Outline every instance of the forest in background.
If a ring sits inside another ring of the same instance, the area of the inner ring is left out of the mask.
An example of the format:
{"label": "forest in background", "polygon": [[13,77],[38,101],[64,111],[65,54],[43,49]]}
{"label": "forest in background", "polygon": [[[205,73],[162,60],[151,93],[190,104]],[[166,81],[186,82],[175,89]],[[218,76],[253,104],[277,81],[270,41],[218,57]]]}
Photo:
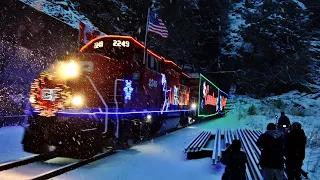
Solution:
{"label": "forest in background", "polygon": [[196,0],[144,1],[134,0],[130,1],[120,0],[96,1],[98,0],[78,1],[72,0],[78,10],[91,20],[94,25],[107,34],[117,34],[133,36],[142,41],[144,40],[147,9],[153,4],[154,10],[160,18],[164,20],[169,32],[169,36],[166,40],[157,35],[148,33],[148,46],[160,54],[171,59],[176,62],[189,72],[200,72],[215,76],[220,75],[226,83],[233,83],[237,88],[237,92],[243,94],[253,94],[257,96],[265,96],[271,93],[279,94],[293,90],[298,90],[310,93],[319,91],[319,44],[314,44],[314,40],[320,37],[319,28],[319,3],[311,0],[298,1],[292,0],[262,0],[231,0],[227,1],[213,0]]}
{"label": "forest in background", "polygon": [[[86,18],[98,29],[107,34],[130,35],[143,42],[144,40],[148,7],[153,6],[153,10],[159,18],[163,19],[169,31],[169,38],[162,38],[158,35],[149,33],[147,46],[156,52],[179,64],[187,72],[200,72],[213,79],[219,84],[234,84],[237,93],[263,97],[273,93],[279,94],[294,90],[311,93],[320,91],[320,72],[319,68],[320,48],[319,12],[320,8],[319,2],[308,0],[230,0],[225,1],[217,0],[169,0],[165,1],[155,0],[108,0],[104,1],[92,0],[81,1],[73,0],[48,0],[44,1],[32,0],[21,0],[21,2],[28,4],[40,11],[47,13],[63,22],[67,14],[71,15],[70,21],[74,21],[72,28],[78,28],[76,15]],[[57,14],[49,14],[54,8],[59,9]],[[6,64],[1,60],[0,69]],[[3,12],[1,18],[8,19]],[[28,34],[37,37],[33,32]],[[65,44],[69,43],[67,38]],[[224,88],[227,92],[229,88]],[[43,48],[39,45],[38,49]]]}

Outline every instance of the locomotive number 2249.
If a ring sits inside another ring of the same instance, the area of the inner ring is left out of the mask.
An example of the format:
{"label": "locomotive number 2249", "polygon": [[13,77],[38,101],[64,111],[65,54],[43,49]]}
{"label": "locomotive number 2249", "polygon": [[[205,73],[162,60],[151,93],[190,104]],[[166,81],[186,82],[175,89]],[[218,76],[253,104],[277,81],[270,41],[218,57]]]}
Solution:
{"label": "locomotive number 2249", "polygon": [[113,41],[113,46],[120,47],[130,47],[130,42],[128,41],[114,40]]}

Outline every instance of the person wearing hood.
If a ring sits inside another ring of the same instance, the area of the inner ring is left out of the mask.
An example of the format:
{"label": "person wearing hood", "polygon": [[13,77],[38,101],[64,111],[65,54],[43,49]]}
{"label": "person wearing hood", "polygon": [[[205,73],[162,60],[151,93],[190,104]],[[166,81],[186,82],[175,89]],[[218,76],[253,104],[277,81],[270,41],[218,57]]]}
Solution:
{"label": "person wearing hood", "polygon": [[306,137],[303,129],[301,128],[301,124],[297,122],[294,122],[291,127],[291,130],[289,134],[288,132],[285,148],[286,165],[288,178],[290,180],[296,179],[299,180],[301,179],[301,169],[305,155],[305,151],[307,138]]}
{"label": "person wearing hood", "polygon": [[276,129],[276,125],[273,123],[269,123],[267,126],[267,131],[261,135],[257,141],[257,145],[261,152],[260,162],[259,163],[262,169],[262,175],[264,179],[265,180],[272,180],[276,179],[279,180],[283,180],[284,178],[284,160],[283,155],[284,157],[284,151],[283,147],[284,147],[282,136],[282,133],[280,132]]}
{"label": "person wearing hood", "polygon": [[284,112],[281,112],[281,115],[278,121],[278,129],[283,132],[286,133],[288,129],[289,129],[291,124],[289,119],[285,114]]}
{"label": "person wearing hood", "polygon": [[247,157],[245,152],[241,151],[241,141],[239,140],[233,140],[231,145],[226,147],[228,148],[222,153],[222,157],[220,160],[222,164],[226,165],[224,175],[223,173],[222,180],[246,180],[246,176],[245,173],[246,169]]}

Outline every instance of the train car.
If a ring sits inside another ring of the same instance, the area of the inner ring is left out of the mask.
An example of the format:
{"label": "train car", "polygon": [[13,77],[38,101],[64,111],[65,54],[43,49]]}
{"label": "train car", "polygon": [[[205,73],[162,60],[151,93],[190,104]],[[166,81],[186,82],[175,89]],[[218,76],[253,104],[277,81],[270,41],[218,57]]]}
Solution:
{"label": "train car", "polygon": [[190,75],[189,81],[189,85],[191,93],[190,96],[192,97],[191,102],[193,103],[197,103],[197,117],[200,118],[205,118],[214,116],[220,114],[220,115],[224,113],[224,111],[223,111],[227,101],[228,95],[202,74],[200,73],[193,73],[188,75]]}
{"label": "train car", "polygon": [[193,123],[196,117],[197,105],[190,102],[189,76],[175,63],[155,53],[149,49],[145,50],[144,45],[131,37],[110,35],[96,38],[81,48],[79,52],[67,55],[59,59],[36,79],[32,82],[29,101],[31,105],[28,117],[28,125],[25,129],[24,137],[22,142],[24,150],[31,153],[39,154],[55,152],[62,156],[81,158],[88,157],[101,152],[106,147],[128,148],[141,139],[152,137],[159,132],[165,122],[171,118],[179,119],[174,126],[183,126]]}

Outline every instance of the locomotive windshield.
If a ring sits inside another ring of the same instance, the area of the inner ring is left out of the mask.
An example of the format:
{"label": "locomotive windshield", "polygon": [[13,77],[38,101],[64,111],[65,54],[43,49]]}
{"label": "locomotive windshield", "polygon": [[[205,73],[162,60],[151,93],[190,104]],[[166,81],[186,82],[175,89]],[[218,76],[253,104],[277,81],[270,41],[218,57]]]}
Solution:
{"label": "locomotive windshield", "polygon": [[110,58],[117,60],[124,60],[128,58],[130,53],[130,51],[132,51],[131,43],[129,40],[120,38],[118,39],[106,38],[104,39],[99,39],[89,44],[88,45],[86,48],[84,48],[82,52],[85,53],[96,53],[101,54]]}

